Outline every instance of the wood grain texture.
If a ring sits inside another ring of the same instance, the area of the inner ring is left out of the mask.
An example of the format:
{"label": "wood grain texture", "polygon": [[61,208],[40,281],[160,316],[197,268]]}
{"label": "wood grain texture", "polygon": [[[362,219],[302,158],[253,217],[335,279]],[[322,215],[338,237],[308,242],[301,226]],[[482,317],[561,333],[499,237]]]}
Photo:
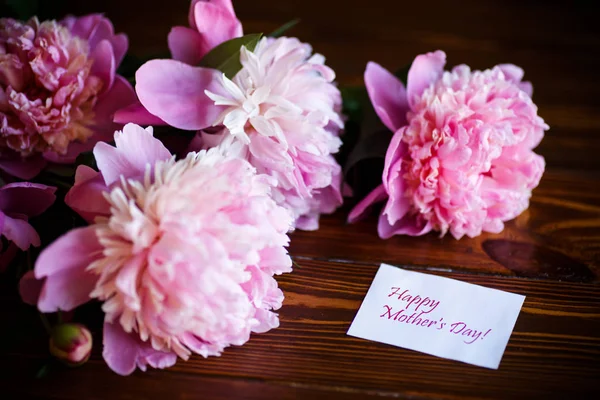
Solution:
{"label": "wood grain texture", "polygon": [[[280,312],[281,327],[268,333],[254,336],[245,346],[228,348],[220,358],[193,357],[187,362],[180,362],[166,374],[136,372],[131,380],[121,380],[120,387],[136,396],[143,397],[160,393],[154,384],[142,385],[157,379],[176,393],[181,390],[193,397],[196,391],[190,391],[187,381],[197,377],[199,388],[205,380],[212,387],[229,387],[214,390],[216,399],[225,394],[257,390],[268,399],[267,393],[287,395],[301,389],[302,396],[335,395],[339,397],[371,395],[391,396],[397,393],[419,397],[453,398],[478,397],[502,398],[518,396],[579,396],[598,391],[596,379],[600,378],[600,286],[595,284],[561,282],[436,272],[429,272],[489,287],[525,295],[526,299],[499,369],[490,370],[347,336],[346,332],[377,270],[377,266],[359,264],[304,260],[292,274],[280,276],[279,282],[287,297]],[[106,384],[116,380],[104,365],[97,350],[89,365],[77,370],[73,377],[76,383],[72,393],[109,393]],[[58,396],[72,396],[71,389],[61,389],[55,381],[71,381],[71,376],[60,371],[48,377],[42,385]],[[22,360],[31,353],[16,349],[9,352],[8,359],[20,359],[23,368],[33,364]],[[47,393],[37,386],[27,391],[34,395]],[[39,353],[32,357],[39,363],[43,359]],[[262,388],[262,383],[274,384]]]}
{"label": "wood grain texture", "polygon": [[376,223],[378,213],[374,212],[365,220],[349,226],[345,221],[350,206],[332,216],[323,218],[320,229],[315,232],[296,231],[292,237],[291,252],[294,256],[315,259],[353,260],[373,264],[384,262],[435,267],[450,270],[462,270],[479,273],[511,275],[586,282],[597,280],[600,275],[600,181],[591,174],[560,171],[547,171],[539,187],[534,190],[530,208],[513,221],[508,222],[504,231],[499,234],[484,234],[472,239],[455,240],[449,235],[441,239],[434,233],[421,237],[397,236],[384,241],[377,236]]}
{"label": "wood grain texture", "polygon": [[[593,3],[584,0],[570,2],[525,0],[405,1],[350,2],[341,0],[276,1],[272,0],[233,1],[246,32],[268,32],[297,16],[303,21],[291,32],[326,56],[341,85],[361,83],[366,62],[373,60],[392,70],[409,63],[416,54],[441,48],[447,52],[449,66],[465,63],[478,70],[509,61],[522,67],[535,87],[534,99],[543,118],[551,127],[537,151],[546,158],[547,170],[539,187],[534,191],[529,210],[507,225],[503,233],[458,241],[433,234],[418,238],[397,237],[384,241],[376,236],[376,214],[355,225],[346,225],[345,218],[355,198],[336,213],[322,218],[320,231],[293,233],[290,250],[299,265],[293,273],[278,278],[287,299],[280,311],[281,327],[265,334],[255,335],[245,346],[226,349],[222,357],[205,359],[196,356],[166,371],[137,372],[126,378],[115,376],[102,362],[100,322],[95,306],[85,308],[75,316],[92,327],[96,347],[89,363],[76,370],[57,368],[44,380],[30,378],[47,358],[46,337],[33,309],[18,303],[12,281],[0,275],[0,319],[0,398],[115,399],[240,399],[487,398],[600,398],[600,156],[600,78],[600,31]],[[347,336],[346,332],[381,261],[528,296],[498,371],[493,371]],[[101,0],[90,2],[67,0],[72,13],[105,12],[114,22],[117,30],[129,33],[131,53],[141,57],[167,54],[166,37],[172,25],[186,25],[189,0]]]}

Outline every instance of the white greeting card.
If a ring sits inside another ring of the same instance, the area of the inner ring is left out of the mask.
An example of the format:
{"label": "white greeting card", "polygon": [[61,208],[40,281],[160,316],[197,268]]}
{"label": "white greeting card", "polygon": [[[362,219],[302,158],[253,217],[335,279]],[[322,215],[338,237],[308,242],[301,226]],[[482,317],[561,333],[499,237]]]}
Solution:
{"label": "white greeting card", "polygon": [[505,292],[438,276],[410,271],[383,264],[379,269],[357,314],[347,333],[348,335],[384,343],[442,357],[493,369],[497,369],[526,296]]}

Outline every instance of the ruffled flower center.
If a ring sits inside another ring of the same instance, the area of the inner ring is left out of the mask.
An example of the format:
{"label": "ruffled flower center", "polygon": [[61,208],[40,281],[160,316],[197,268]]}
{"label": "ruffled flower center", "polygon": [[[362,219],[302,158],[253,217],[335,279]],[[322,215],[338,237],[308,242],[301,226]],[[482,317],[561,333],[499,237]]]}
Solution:
{"label": "ruffled flower center", "polygon": [[[471,71],[467,66],[460,66],[449,72],[445,72],[442,78],[425,90],[408,115],[409,124],[402,139],[408,146],[407,155],[402,162],[403,177],[407,186],[405,196],[412,198],[413,210],[444,235],[449,229],[456,238],[466,234],[472,237],[480,234],[481,230],[498,231],[503,226],[501,221],[513,218],[527,207],[530,190],[538,184],[541,173],[521,179],[521,172],[515,169],[513,173],[515,185],[505,185],[504,192],[489,193],[496,187],[494,180],[500,171],[506,171],[518,165],[518,160],[530,159],[532,163],[539,164],[541,159],[531,151],[539,142],[547,126],[537,114],[537,109],[530,97],[514,83],[508,80],[498,67],[484,71]],[[513,204],[503,208],[509,210],[501,215],[489,211],[511,191]]]}
{"label": "ruffled flower center", "polygon": [[90,73],[94,63],[89,54],[89,46],[87,41],[75,36],[65,27],[54,21],[46,21],[40,24],[35,18],[25,24],[11,19],[0,19],[0,96],[0,153],[2,148],[19,153],[23,157],[48,151],[65,154],[70,143],[74,141],[83,142],[93,134],[94,114],[93,110],[98,95],[103,88],[103,81]]}
{"label": "ruffled flower center", "polygon": [[[205,356],[218,353],[228,344],[240,345],[247,341],[251,331],[256,330],[266,317],[271,319],[269,309],[282,301],[278,298],[263,305],[259,297],[251,301],[246,289],[254,291],[248,283],[256,272],[263,276],[257,266],[261,259],[262,249],[286,245],[290,217],[267,196],[271,184],[255,173],[243,159],[222,162],[222,156],[214,149],[208,152],[190,153],[185,160],[158,162],[152,169],[148,164],[143,179],[123,179],[105,196],[111,207],[111,217],[96,219],[96,234],[103,249],[103,257],[91,264],[88,269],[100,276],[91,296],[104,301],[103,308],[108,322],[119,323],[126,332],[137,332],[142,341],[149,341],[155,350],[172,351],[186,360],[192,350]],[[280,293],[271,274],[261,278],[274,285],[274,293]]]}

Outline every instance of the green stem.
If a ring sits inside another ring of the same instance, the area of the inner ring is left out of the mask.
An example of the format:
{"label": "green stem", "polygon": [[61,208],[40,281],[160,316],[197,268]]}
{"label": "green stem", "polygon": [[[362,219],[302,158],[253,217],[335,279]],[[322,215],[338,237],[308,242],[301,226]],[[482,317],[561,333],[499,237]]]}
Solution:
{"label": "green stem", "polygon": [[52,327],[45,314],[41,313],[39,313],[40,318],[45,329],[47,331],[48,335],[51,335],[52,333]]}

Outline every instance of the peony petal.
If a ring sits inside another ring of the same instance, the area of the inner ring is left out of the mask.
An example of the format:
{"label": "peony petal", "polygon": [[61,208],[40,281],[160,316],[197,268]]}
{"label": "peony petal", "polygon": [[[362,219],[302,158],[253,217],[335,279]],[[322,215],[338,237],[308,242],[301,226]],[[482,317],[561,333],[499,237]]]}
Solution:
{"label": "peony petal", "polygon": [[122,127],[121,125],[113,123],[114,114],[118,110],[131,104],[136,101],[135,93],[129,82],[117,74],[111,89],[100,96],[94,109],[95,117],[95,123],[94,127],[95,134],[84,143],[74,142],[70,144],[66,155],[59,155],[55,153],[44,153],[44,158],[55,163],[66,164],[70,164],[74,163],[78,155],[85,152],[91,151],[98,142],[108,142],[112,141],[114,132]]}
{"label": "peony petal", "polygon": [[504,73],[506,79],[514,83],[520,83],[524,75],[524,70],[516,65],[510,64],[500,64],[496,66]]}
{"label": "peony petal", "polygon": [[47,165],[47,161],[43,158],[39,156],[33,156],[26,159],[23,159],[19,157],[0,159],[0,168],[7,173],[18,178],[28,180],[33,178],[39,174]]}
{"label": "peony petal", "polygon": [[166,368],[175,364],[177,360],[177,356],[173,353],[160,351],[153,349],[149,343],[141,341],[135,333],[128,333],[123,330],[120,324],[105,322],[103,330],[103,357],[109,367],[118,374],[123,375],[129,375],[135,370],[136,366],[144,371],[148,364],[155,368]]}
{"label": "peony petal", "polygon": [[208,90],[214,92],[219,89],[218,81],[221,74],[216,70],[190,66],[179,61],[171,60],[151,60],[143,65],[136,73],[136,91],[143,106],[150,112],[176,128],[191,130],[197,130],[210,126],[217,120],[222,108],[214,105],[212,101],[204,92]]}
{"label": "peony petal", "polygon": [[391,131],[395,132],[406,124],[406,114],[409,110],[407,99],[406,90],[401,81],[378,64],[373,62],[369,62],[364,74],[365,85],[374,108],[381,120]]}
{"label": "peony petal", "polygon": [[168,45],[173,59],[180,61],[193,66],[198,65],[202,58],[210,49],[205,47],[203,37],[196,31],[187,27],[174,26],[171,30],[168,36]]}
{"label": "peony petal", "polygon": [[159,139],[154,138],[151,127],[145,129],[135,124],[130,123],[125,125],[122,131],[116,132],[114,136],[116,147],[120,152],[126,156],[131,164],[140,171],[144,171],[147,165],[154,165],[158,161],[164,161],[171,158],[171,154]]}
{"label": "peony petal", "polygon": [[114,36],[110,39],[113,48],[114,54],[115,65],[118,67],[121,63],[127,51],[128,47],[128,38],[126,34],[121,33]]}
{"label": "peony petal", "polygon": [[104,179],[100,173],[85,165],[80,165],[77,169],[75,177],[75,184],[68,192],[65,197],[65,203],[89,223],[93,223],[97,216],[110,216],[110,208],[109,204],[104,197],[103,192],[108,191],[108,189],[104,182]]}
{"label": "peony petal", "polygon": [[16,213],[31,217],[39,215],[48,209],[54,202],[56,198],[55,194],[56,188],[41,184],[26,182],[18,182],[4,185],[0,190],[0,210],[8,214]]}
{"label": "peony petal", "polygon": [[105,18],[100,18],[97,22],[89,36],[88,41],[89,45],[92,50],[103,40],[110,40],[114,34],[114,30],[112,24],[109,20]]}
{"label": "peony petal", "polygon": [[119,123],[126,123],[130,122],[135,123],[141,125],[151,125],[155,126],[160,125],[167,125],[163,120],[153,115],[144,108],[142,104],[136,101],[136,102],[116,112],[114,116],[114,122]]}
{"label": "peony petal", "polygon": [[428,221],[427,223],[420,219],[415,215],[406,215],[391,226],[387,217],[382,213],[379,218],[378,225],[378,233],[381,239],[387,239],[395,235],[399,235],[420,236],[426,234],[432,230],[430,223]]}
{"label": "peony petal", "polygon": [[407,85],[407,96],[409,105],[413,107],[416,97],[420,96],[427,87],[432,83],[441,77],[446,61],[446,54],[442,51],[438,50],[438,51],[420,55],[416,57],[412,64],[408,74]]}
{"label": "peony petal", "polygon": [[68,27],[73,34],[87,40],[90,36],[94,29],[97,23],[103,19],[102,14],[90,14],[85,16],[79,17],[69,16],[65,18],[61,23]]}
{"label": "peony petal", "polygon": [[20,278],[19,284],[19,292],[22,300],[27,304],[35,306],[37,305],[44,282],[45,281],[35,278],[34,271],[29,271]]}
{"label": "peony petal", "polygon": [[36,247],[40,246],[40,240],[39,236],[35,230],[27,221],[16,218],[12,218],[6,215],[5,214],[3,224],[2,235],[22,250],[27,250],[32,245]]}
{"label": "peony petal", "polygon": [[99,169],[107,186],[119,180],[122,175],[126,178],[144,175],[147,165],[153,165],[158,161],[170,159],[171,155],[164,145],[157,139],[153,137],[151,127],[147,130],[137,125],[131,123],[124,126],[123,131],[116,132],[114,136],[116,147],[111,146],[105,143],[98,143],[94,149],[94,154]]}
{"label": "peony petal", "polygon": [[348,223],[353,223],[364,217],[371,206],[386,199],[388,196],[383,184],[377,187],[371,192],[352,209],[347,219]]}
{"label": "peony petal", "polygon": [[119,181],[121,176],[128,177],[136,177],[144,173],[132,165],[129,161],[127,155],[122,153],[116,148],[104,142],[99,142],[94,148],[93,152],[96,162],[104,180],[105,186],[110,186],[115,182]]}
{"label": "peony petal", "polygon": [[114,82],[116,66],[112,44],[107,40],[102,40],[95,48],[91,54],[93,61],[91,72],[94,75],[100,78],[104,83],[103,91],[106,91],[110,89]]}
{"label": "peony petal", "polygon": [[201,35],[207,47],[206,51],[230,39],[242,36],[242,27],[241,22],[237,19],[235,15],[219,5],[208,2],[198,2],[194,7],[194,15],[196,28]]}
{"label": "peony petal", "polygon": [[54,312],[60,309],[68,311],[90,300],[89,295],[95,286],[98,276],[86,270],[89,265],[99,257],[101,257],[103,248],[99,243],[93,226],[75,229],[62,236],[41,252],[35,264],[35,277],[39,279],[46,278],[37,307],[43,312]]}
{"label": "peony petal", "polygon": [[390,143],[386,152],[383,175],[382,176],[382,180],[386,190],[389,190],[388,183],[390,179],[390,168],[395,164],[401,159],[403,158],[408,150],[408,148],[406,144],[402,142],[406,127],[403,128],[395,132]]}
{"label": "peony petal", "polygon": [[197,29],[195,18],[195,5],[200,2],[209,2],[215,5],[228,11],[231,15],[235,16],[235,12],[233,7],[232,0],[192,0],[189,11],[188,20],[191,28]]}
{"label": "peony petal", "polygon": [[36,262],[34,271],[37,278],[49,277],[56,273],[76,269],[84,269],[102,253],[103,248],[99,243],[93,226],[88,226],[71,230],[59,238],[41,252]]}

